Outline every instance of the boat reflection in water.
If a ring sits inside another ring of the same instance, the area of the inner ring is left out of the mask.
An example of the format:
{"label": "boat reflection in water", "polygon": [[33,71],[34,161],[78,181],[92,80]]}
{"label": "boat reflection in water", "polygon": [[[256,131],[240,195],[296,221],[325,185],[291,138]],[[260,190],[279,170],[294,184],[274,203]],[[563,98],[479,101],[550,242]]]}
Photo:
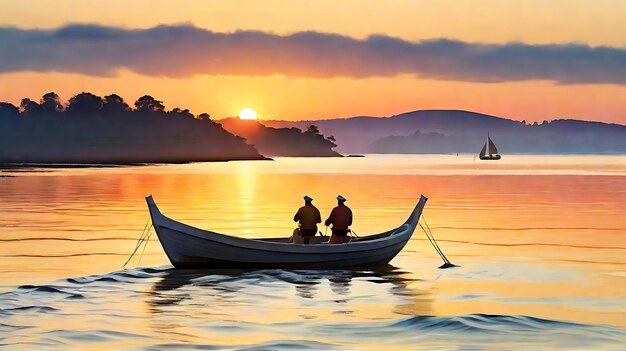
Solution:
{"label": "boat reflection in water", "polygon": [[413,284],[424,284],[419,280],[409,277],[410,273],[388,265],[375,270],[196,270],[176,269],[168,270],[152,288],[148,302],[152,317],[150,321],[150,331],[161,339],[170,339],[172,347],[181,346],[185,343],[206,340],[207,346],[222,345],[245,345],[280,350],[295,347],[306,349],[336,349],[340,343],[361,344],[359,349],[377,344],[372,340],[360,340],[359,336],[381,322],[385,329],[374,333],[392,333],[392,325],[398,321],[418,315],[432,315],[432,296],[428,289],[421,290]]}
{"label": "boat reflection in water", "polygon": [[194,270],[172,269],[165,272],[149,291],[148,307],[151,315],[148,327],[155,343],[155,349],[184,349],[189,345],[194,345],[194,349],[261,350],[369,350],[448,349],[450,343],[470,348],[481,343],[488,337],[490,346],[483,349],[521,349],[532,338],[552,349],[556,346],[581,344],[593,349],[614,345],[624,334],[622,330],[608,327],[578,324],[518,315],[467,314],[447,316],[439,314],[434,308],[435,289],[432,281],[410,278],[411,274],[392,266],[374,270]]}
{"label": "boat reflection in water", "polygon": [[[241,307],[248,307],[251,313],[256,314],[265,309],[267,313],[274,313],[273,303],[279,304],[281,313],[285,313],[291,308],[299,310],[306,305],[306,300],[315,300],[315,305],[310,305],[320,312],[340,314],[363,313],[368,311],[358,311],[362,307],[380,305],[376,308],[389,308],[388,300],[397,300],[392,310],[378,316],[394,314],[406,315],[429,314],[432,300],[427,289],[422,290],[410,285],[420,280],[409,278],[409,274],[391,265],[387,265],[375,270],[209,270],[171,269],[153,286],[149,303],[154,314],[171,315],[211,315],[222,308],[235,318],[247,315],[239,313]],[[256,303],[265,299],[263,307]],[[233,302],[237,302],[238,308],[233,308]],[[338,311],[335,305],[342,305]]]}

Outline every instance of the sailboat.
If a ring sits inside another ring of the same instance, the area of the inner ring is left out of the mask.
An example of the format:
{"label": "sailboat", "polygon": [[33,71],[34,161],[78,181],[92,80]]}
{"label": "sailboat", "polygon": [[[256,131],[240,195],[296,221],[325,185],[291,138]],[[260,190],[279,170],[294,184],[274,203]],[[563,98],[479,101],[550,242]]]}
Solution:
{"label": "sailboat", "polygon": [[488,135],[488,139],[484,146],[483,147],[480,152],[479,157],[482,160],[500,160],[502,156],[498,154],[498,152],[497,148],[493,142]]}

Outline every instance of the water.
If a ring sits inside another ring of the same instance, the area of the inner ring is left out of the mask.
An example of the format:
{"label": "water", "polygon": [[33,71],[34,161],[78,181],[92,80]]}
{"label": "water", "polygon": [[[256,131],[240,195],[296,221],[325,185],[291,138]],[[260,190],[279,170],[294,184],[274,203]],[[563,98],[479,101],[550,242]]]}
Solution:
{"label": "water", "polygon": [[[626,349],[626,156],[508,156],[497,162],[474,161],[471,155],[455,156],[377,156],[341,159],[279,159],[273,162],[265,161],[107,168],[7,169],[0,174],[0,201],[0,348],[9,350],[66,349],[181,350],[467,350]],[[291,219],[305,193],[311,196],[323,215],[327,215],[338,192],[346,197],[355,214],[355,230],[361,235],[392,228],[403,222],[422,192],[430,198],[424,215],[445,252],[459,268],[438,271],[440,261],[422,233],[418,232],[391,265],[375,271],[211,271],[172,270],[154,235],[141,258],[135,259],[125,271],[121,268],[148,219],[144,197],[152,193],[164,214],[196,226],[246,237],[289,236],[294,224]]]}

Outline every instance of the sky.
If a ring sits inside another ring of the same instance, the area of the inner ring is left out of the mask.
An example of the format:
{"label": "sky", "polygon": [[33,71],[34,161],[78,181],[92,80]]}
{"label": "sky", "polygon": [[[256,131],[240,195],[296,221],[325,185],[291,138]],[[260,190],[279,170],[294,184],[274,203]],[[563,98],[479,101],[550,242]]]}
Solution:
{"label": "sky", "polygon": [[146,1],[0,1],[0,100],[18,104],[23,96],[38,100],[45,92],[56,91],[64,100],[85,90],[102,96],[115,92],[131,102],[146,93],[164,101],[167,108],[188,108],[195,113],[208,112],[214,119],[237,115],[245,106],[255,109],[261,119],[321,119],[362,115],[386,116],[419,109],[463,109],[529,122],[563,118],[573,118],[626,124],[626,9],[626,1],[607,0],[589,1],[570,0],[462,1],[439,0],[385,1],[354,0],[332,1],[239,1]]}

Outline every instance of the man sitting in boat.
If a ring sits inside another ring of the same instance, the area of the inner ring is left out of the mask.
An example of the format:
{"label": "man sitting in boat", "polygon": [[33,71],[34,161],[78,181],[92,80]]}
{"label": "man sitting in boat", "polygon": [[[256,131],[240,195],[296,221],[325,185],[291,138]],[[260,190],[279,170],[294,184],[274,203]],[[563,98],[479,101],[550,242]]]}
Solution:
{"label": "man sitting in boat", "polygon": [[341,195],[337,196],[338,204],[331,212],[328,218],[325,222],[326,227],[332,224],[332,235],[329,241],[329,244],[333,244],[344,243],[349,241],[348,235],[349,227],[352,223],[352,218],[353,218],[351,209],[345,205],[346,198]]}
{"label": "man sitting in boat", "polygon": [[310,244],[314,243],[315,236],[317,232],[317,223],[321,223],[321,216],[319,211],[312,203],[313,199],[308,196],[304,196],[305,205],[300,208],[294,217],[294,221],[300,223],[300,232],[302,236],[304,244]]}

